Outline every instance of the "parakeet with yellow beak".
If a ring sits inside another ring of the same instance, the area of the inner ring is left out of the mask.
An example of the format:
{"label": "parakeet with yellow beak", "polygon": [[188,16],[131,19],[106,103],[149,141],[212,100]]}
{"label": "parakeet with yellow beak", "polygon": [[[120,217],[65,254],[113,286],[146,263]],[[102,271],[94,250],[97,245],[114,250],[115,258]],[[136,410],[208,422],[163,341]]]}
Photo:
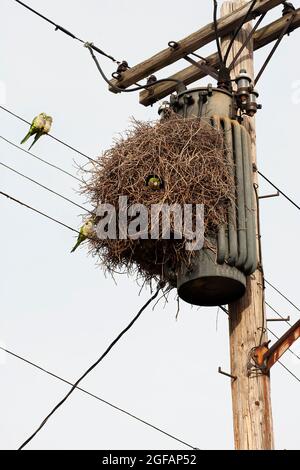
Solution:
{"label": "parakeet with yellow beak", "polygon": [[91,217],[84,223],[80,229],[76,244],[75,245],[71,251],[72,254],[79,246],[82,243],[87,239],[92,237],[95,236],[95,217]]}
{"label": "parakeet with yellow beak", "polygon": [[21,142],[21,144],[25,143],[31,136],[35,135],[34,141],[33,142],[29,148],[29,151],[32,147],[42,135],[49,133],[51,128],[52,122],[53,121],[51,116],[47,116],[47,114],[45,113],[41,113],[33,119],[29,132],[27,134]]}
{"label": "parakeet with yellow beak", "polygon": [[147,185],[150,189],[157,190],[161,189],[161,182],[159,178],[155,176],[152,176],[148,179],[147,184]]}

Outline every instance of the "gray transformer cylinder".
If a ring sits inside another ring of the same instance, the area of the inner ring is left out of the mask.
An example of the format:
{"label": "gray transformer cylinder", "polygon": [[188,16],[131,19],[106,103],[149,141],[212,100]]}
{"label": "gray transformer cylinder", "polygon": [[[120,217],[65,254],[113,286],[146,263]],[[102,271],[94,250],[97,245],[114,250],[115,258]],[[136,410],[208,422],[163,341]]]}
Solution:
{"label": "gray transformer cylinder", "polygon": [[215,238],[210,240],[211,244],[215,249],[204,248],[197,253],[189,267],[182,265],[177,274],[177,287],[179,296],[188,303],[204,306],[211,306],[224,305],[232,302],[244,295],[246,286],[246,276],[251,274],[255,271],[257,266],[255,210],[252,174],[251,145],[250,136],[246,129],[235,119],[234,101],[232,95],[224,90],[216,89],[210,87],[188,90],[178,95],[178,99],[172,103],[173,109],[184,118],[197,117],[206,121],[214,127],[223,132],[226,149],[226,157],[232,165],[236,187],[236,204],[232,203],[228,210],[228,221],[226,225],[219,227],[219,231]]}

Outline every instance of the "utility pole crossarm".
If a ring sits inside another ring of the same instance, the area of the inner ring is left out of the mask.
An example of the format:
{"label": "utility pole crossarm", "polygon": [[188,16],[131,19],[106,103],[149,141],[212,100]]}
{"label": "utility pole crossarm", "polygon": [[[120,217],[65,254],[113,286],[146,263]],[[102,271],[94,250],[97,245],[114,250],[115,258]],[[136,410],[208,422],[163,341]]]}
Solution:
{"label": "utility pole crossarm", "polygon": [[[149,58],[137,65],[123,72],[120,78],[112,81],[113,85],[120,87],[126,88],[156,72],[162,68],[171,64],[182,58],[186,55],[206,45],[215,40],[215,35],[214,24],[210,23],[180,41],[176,41],[177,47],[169,47]],[[245,17],[249,9],[249,2],[233,12],[225,16],[218,20],[218,29],[220,37],[226,36],[234,30],[241,22]],[[248,17],[248,21],[281,4],[283,0],[259,0]],[[113,87],[110,87],[110,91],[114,92]]]}
{"label": "utility pole crossarm", "polygon": [[[257,30],[253,36],[253,47],[255,51],[269,44],[277,39],[281,33],[287,21],[289,21],[291,14],[289,14]],[[151,90],[145,90],[140,93],[140,104],[147,106],[152,104],[156,101],[161,99],[175,91],[177,85],[172,82],[166,82],[158,85],[154,84]],[[207,75],[206,71],[200,70],[197,66],[192,65],[180,71],[169,77],[170,78],[179,80],[188,85],[198,80],[203,78]],[[217,53],[214,53],[207,57],[205,61],[198,61],[199,65],[204,64],[217,68],[220,66],[219,58]],[[300,8],[296,10],[294,18],[287,33],[288,34],[292,31],[300,27]]]}
{"label": "utility pole crossarm", "polygon": [[253,351],[253,358],[256,363],[261,369],[265,373],[269,373],[270,369],[281,357],[300,336],[300,320],[298,320],[281,338],[268,349],[268,344],[264,344]]}

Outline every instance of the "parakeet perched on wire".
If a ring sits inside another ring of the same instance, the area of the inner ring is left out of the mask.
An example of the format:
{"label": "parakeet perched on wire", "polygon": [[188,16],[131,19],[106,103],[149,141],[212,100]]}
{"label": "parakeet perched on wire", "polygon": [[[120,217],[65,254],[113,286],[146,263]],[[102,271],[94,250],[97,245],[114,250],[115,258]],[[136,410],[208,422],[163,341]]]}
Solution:
{"label": "parakeet perched on wire", "polygon": [[157,190],[161,189],[162,185],[162,183],[159,177],[155,176],[150,176],[147,181],[147,185],[150,189]]}
{"label": "parakeet perched on wire", "polygon": [[72,253],[78,248],[80,244],[86,240],[88,238],[95,236],[95,217],[91,217],[84,223],[80,229],[80,232],[78,236],[77,241],[71,252]]}
{"label": "parakeet perched on wire", "polygon": [[33,142],[29,148],[29,151],[36,142],[43,134],[47,134],[50,131],[52,123],[52,118],[51,116],[47,116],[46,113],[41,113],[33,119],[29,132],[27,134],[21,142],[21,144],[25,143],[31,136],[35,135],[34,141]]}

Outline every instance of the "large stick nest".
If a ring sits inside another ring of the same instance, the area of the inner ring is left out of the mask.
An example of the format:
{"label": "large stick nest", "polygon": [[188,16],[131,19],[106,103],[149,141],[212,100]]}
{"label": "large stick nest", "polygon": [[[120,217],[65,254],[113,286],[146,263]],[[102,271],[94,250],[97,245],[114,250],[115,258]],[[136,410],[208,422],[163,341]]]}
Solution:
{"label": "large stick nest", "polygon": [[[133,121],[133,127],[116,140],[113,146],[102,154],[97,163],[91,171],[83,190],[96,210],[99,203],[109,203],[118,208],[119,196],[127,196],[129,204],[141,203],[149,208],[153,204],[165,203],[170,204],[205,204],[205,237],[207,241],[216,233],[220,224],[226,223],[228,203],[234,199],[233,169],[227,160],[222,133],[205,122],[195,118],[184,119],[173,113],[169,118],[156,123]],[[167,277],[169,281],[174,283],[178,267],[182,263],[189,265],[195,252],[185,250],[185,240],[154,240],[130,239],[122,240],[89,240],[90,250],[109,272],[137,272],[147,281]],[[151,175],[159,176],[163,183],[162,190],[151,190],[146,184],[146,180]]]}

